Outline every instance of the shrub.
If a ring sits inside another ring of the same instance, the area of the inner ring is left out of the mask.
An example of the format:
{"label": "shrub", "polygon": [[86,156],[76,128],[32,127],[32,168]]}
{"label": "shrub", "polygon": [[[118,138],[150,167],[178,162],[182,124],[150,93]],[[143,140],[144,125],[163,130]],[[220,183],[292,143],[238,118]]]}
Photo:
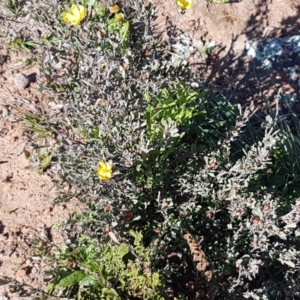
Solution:
{"label": "shrub", "polygon": [[[270,114],[254,114],[248,117],[224,99],[199,83],[186,65],[173,66],[171,57],[166,56],[161,43],[153,37],[151,25],[152,9],[141,2],[128,0],[119,10],[94,0],[83,3],[87,8],[87,14],[78,26],[65,25],[61,16],[70,3],[55,6],[42,2],[37,5],[33,2],[30,13],[44,25],[42,51],[38,52],[42,67],[43,88],[53,95],[61,110],[48,112],[48,119],[35,117],[30,129],[54,133],[58,143],[51,153],[51,169],[47,172],[54,177],[59,187],[70,186],[70,191],[66,192],[62,189],[57,201],[68,201],[76,196],[87,204],[86,211],[68,221],[66,247],[55,256],[50,291],[60,288],[79,298],[93,299],[113,297],[155,299],[169,298],[168,287],[173,291],[173,298],[183,292],[188,297],[206,299],[213,293],[221,299],[259,298],[286,299],[299,296],[298,280],[299,276],[298,214],[299,180],[299,122],[298,118],[278,118]],[[188,270],[193,277],[194,289],[179,284],[188,282]],[[200,253],[205,266],[200,268],[195,249]],[[193,235],[193,248],[183,237]],[[117,243],[112,244],[108,236]]]}

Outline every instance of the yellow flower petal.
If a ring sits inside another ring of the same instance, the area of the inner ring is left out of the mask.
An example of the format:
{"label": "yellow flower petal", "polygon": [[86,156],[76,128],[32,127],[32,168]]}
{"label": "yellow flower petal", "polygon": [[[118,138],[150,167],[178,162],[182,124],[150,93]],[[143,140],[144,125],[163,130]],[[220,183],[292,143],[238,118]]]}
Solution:
{"label": "yellow flower petal", "polygon": [[99,170],[98,173],[98,177],[102,180],[107,181],[105,180],[110,180],[112,177],[112,172],[104,170]]}
{"label": "yellow flower petal", "polygon": [[182,9],[184,10],[192,8],[192,2],[194,1],[190,0],[176,0],[176,4]]}
{"label": "yellow flower petal", "polygon": [[64,12],[62,16],[65,22],[70,23],[74,25],[80,24],[78,23],[80,22],[77,17],[72,14],[68,13],[69,12]]}
{"label": "yellow flower petal", "polygon": [[106,181],[111,179],[113,175],[112,170],[112,164],[106,162],[101,161],[99,164],[97,172],[98,177],[102,180]]}
{"label": "yellow flower petal", "polygon": [[64,21],[72,24],[75,25],[79,24],[84,18],[86,13],[86,10],[84,6],[80,5],[73,4],[70,9],[70,13],[68,12],[64,12],[62,15]]}
{"label": "yellow flower petal", "polygon": [[81,19],[82,20],[83,20],[86,14],[86,8],[84,6],[80,5],[78,5],[80,15]]}
{"label": "yellow flower petal", "polygon": [[112,165],[110,163],[104,162],[100,162],[99,165],[99,167],[110,170],[112,169]]}
{"label": "yellow flower petal", "polygon": [[115,14],[115,18],[118,22],[122,22],[124,18],[124,14],[120,13],[116,13],[118,14]]}
{"label": "yellow flower petal", "polygon": [[71,9],[70,10],[73,15],[77,17],[80,17],[80,12],[76,4],[72,4]]}

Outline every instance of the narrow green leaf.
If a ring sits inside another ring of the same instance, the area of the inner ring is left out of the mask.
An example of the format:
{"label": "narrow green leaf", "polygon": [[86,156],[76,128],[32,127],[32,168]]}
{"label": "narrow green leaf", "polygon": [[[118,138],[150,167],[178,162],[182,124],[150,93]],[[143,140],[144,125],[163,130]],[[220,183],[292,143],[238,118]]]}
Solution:
{"label": "narrow green leaf", "polygon": [[0,286],[3,285],[5,285],[11,282],[12,280],[10,278],[6,277],[2,276],[4,277],[0,277]]}

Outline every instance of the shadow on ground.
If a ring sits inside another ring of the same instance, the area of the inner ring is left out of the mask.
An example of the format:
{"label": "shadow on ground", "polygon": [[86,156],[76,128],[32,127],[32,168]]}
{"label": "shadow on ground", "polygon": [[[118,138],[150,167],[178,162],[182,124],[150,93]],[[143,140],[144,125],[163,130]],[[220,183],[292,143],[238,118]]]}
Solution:
{"label": "shadow on ground", "polygon": [[[236,50],[235,45],[239,37],[233,35],[229,49],[224,57],[225,46],[218,46],[211,54],[205,66],[198,66],[199,73],[203,74],[203,70],[209,71],[205,81],[208,86],[212,84],[221,90],[224,96],[233,103],[238,103],[247,106],[251,104],[259,108],[266,106],[275,106],[275,95],[286,95],[299,94],[300,88],[299,82],[300,74],[300,56],[296,53],[290,53],[291,49],[283,50],[284,55],[288,51],[290,55],[275,56],[272,62],[272,68],[268,69],[258,60],[248,55],[246,49],[242,49]],[[258,7],[256,14],[251,16],[247,21],[247,25],[242,32],[248,41],[255,41],[260,40],[264,43],[268,43],[277,39],[288,38],[299,34],[300,24],[300,19],[296,16],[287,18],[282,20],[279,27],[275,28],[270,26],[264,27],[260,16],[268,13],[267,7],[263,5]],[[262,36],[257,36],[257,28],[263,28],[263,32]],[[287,70],[290,68],[294,69],[296,74],[292,77]],[[300,5],[294,8],[300,12]],[[299,115],[299,109],[295,109]]]}
{"label": "shadow on ground", "polygon": [[193,40],[204,44],[213,41],[217,42],[217,47],[208,55],[206,60],[199,59],[199,52],[203,51],[203,47],[196,49],[197,55],[191,55],[189,61],[194,72],[200,81],[204,82],[214,90],[221,92],[232,103],[261,108],[266,106],[272,106],[276,95],[299,93],[300,87],[298,81],[300,77],[296,74],[293,79],[284,69],[291,68],[300,69],[300,60],[299,55],[290,56],[285,58],[283,56],[273,61],[272,69],[268,70],[257,60],[248,55],[244,45],[248,41],[268,40],[274,38],[286,38],[300,34],[300,20],[298,16],[300,9],[300,0],[292,0],[288,2],[277,0],[230,1],[229,3],[214,5],[209,5],[204,1],[198,2],[192,10],[186,11],[182,16],[178,11],[174,2],[170,0],[163,2],[158,0],[156,4],[160,17],[155,22],[156,30],[167,43],[171,51],[175,40],[181,33],[191,36]]}

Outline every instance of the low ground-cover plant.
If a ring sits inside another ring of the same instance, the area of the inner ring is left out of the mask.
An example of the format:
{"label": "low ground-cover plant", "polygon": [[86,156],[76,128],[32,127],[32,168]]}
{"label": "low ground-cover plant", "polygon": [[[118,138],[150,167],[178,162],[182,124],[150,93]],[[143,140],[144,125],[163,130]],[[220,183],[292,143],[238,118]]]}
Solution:
{"label": "low ground-cover plant", "polygon": [[[214,95],[196,80],[185,65],[174,67],[164,53],[162,45],[153,37],[150,20],[154,12],[140,1],[127,1],[121,6],[95,1],[84,1],[72,10],[72,2],[54,5],[43,2],[32,2],[31,13],[41,24],[45,24],[42,40],[42,51],[38,51],[44,81],[41,88],[54,95],[60,110],[49,112],[47,121],[31,123],[31,129],[55,133],[57,144],[51,155],[52,174],[60,188],[66,187],[56,201],[66,201],[76,197],[87,203],[87,209],[80,215],[70,219],[66,226],[69,230],[65,249],[54,256],[53,275],[50,290],[61,289],[77,298],[90,299],[117,297],[124,299],[159,299],[183,293],[187,299],[214,299],[212,294],[221,299],[240,299],[244,297],[266,297],[270,299],[288,299],[299,295],[298,279],[299,273],[298,211],[296,200],[299,194],[298,125],[289,130],[285,123],[267,114],[258,114],[246,117],[219,95]],[[191,234],[201,246],[199,253],[205,253],[205,262],[199,267],[199,262],[184,237]],[[140,232],[136,246],[131,236],[131,232]],[[183,285],[191,280],[195,288]],[[300,124],[296,117],[293,124]],[[282,284],[277,285],[279,276]]]}
{"label": "low ground-cover plant", "polygon": [[53,270],[47,272],[47,276],[51,278],[46,291],[52,294],[57,289],[63,292],[62,296],[74,297],[78,299],[164,299],[165,291],[161,282],[160,276],[157,272],[153,272],[151,266],[151,257],[153,254],[142,245],[142,234],[130,231],[130,235],[134,238],[133,246],[124,242],[121,243],[115,240],[114,244],[110,241],[100,244],[86,236],[83,235],[78,238],[77,245],[75,250],[69,250],[68,247],[64,247],[52,257],[48,257],[55,262]]}

